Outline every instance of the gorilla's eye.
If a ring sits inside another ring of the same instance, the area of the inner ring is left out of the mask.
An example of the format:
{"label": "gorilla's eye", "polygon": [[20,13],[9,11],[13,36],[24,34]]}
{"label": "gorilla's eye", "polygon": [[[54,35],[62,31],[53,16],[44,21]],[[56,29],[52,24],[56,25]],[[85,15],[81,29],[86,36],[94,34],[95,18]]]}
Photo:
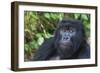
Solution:
{"label": "gorilla's eye", "polygon": [[66,26],[61,29],[65,32],[74,32],[75,30],[75,28],[70,26]]}
{"label": "gorilla's eye", "polygon": [[70,27],[69,32],[74,32],[75,30],[75,28],[74,27]]}

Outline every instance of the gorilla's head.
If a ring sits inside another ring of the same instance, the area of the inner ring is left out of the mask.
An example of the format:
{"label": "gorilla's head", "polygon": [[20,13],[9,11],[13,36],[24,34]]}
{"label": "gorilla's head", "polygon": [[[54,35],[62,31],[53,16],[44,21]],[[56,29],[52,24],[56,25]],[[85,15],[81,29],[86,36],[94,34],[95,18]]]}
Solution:
{"label": "gorilla's head", "polygon": [[79,51],[79,48],[83,41],[83,33],[82,22],[78,20],[72,19],[64,19],[58,23],[59,26],[58,27],[55,34],[55,47],[56,47],[59,54],[61,58],[68,58],[74,54],[78,49]]}

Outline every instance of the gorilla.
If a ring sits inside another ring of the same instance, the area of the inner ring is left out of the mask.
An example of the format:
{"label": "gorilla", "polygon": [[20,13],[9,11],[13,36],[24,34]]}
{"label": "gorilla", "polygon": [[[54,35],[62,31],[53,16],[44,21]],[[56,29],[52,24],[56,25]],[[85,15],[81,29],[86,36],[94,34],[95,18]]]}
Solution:
{"label": "gorilla", "polygon": [[90,46],[87,44],[86,39],[85,33],[83,27],[82,22],[80,20],[72,19],[65,19],[61,20],[58,24],[58,26],[56,30],[55,29],[55,33],[54,37],[52,37],[46,40],[40,47],[36,52],[33,58],[33,61],[37,61],[50,60],[57,60],[72,59],[85,59],[90,58]]}

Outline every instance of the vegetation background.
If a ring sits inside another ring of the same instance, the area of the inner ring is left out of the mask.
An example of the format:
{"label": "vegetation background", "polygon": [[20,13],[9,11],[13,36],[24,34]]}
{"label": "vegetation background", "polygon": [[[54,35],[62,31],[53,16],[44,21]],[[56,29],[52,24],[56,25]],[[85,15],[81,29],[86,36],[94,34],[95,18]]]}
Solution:
{"label": "vegetation background", "polygon": [[86,38],[87,36],[87,40],[89,43],[90,31],[90,14],[74,13],[63,13],[59,12],[61,13],[55,12],[43,12],[25,11],[24,14],[24,61],[30,61],[33,57],[35,52],[43,42],[47,39],[51,37],[53,37],[55,29],[56,29],[58,22],[62,20],[64,18],[71,18],[75,19],[80,20],[82,21],[85,32]]}

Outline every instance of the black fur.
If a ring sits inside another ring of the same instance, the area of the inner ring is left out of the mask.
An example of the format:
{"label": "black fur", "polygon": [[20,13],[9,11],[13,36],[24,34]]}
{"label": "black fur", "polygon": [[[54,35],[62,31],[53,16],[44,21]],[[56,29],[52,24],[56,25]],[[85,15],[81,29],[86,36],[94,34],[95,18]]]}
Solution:
{"label": "black fur", "polygon": [[[33,59],[34,61],[45,60],[50,60],[65,59],[83,59],[90,58],[90,48],[88,44],[86,43],[86,39],[83,28],[82,23],[81,21],[72,19],[64,19],[58,23],[58,26],[55,32],[55,36],[51,38],[50,38],[43,43],[40,47],[35,54]],[[70,38],[70,42],[68,39],[62,40],[60,39],[64,36],[62,35],[60,33],[61,29],[64,29],[62,28],[67,26],[70,26],[74,28],[75,28],[75,34],[72,36],[70,36],[69,35],[71,35],[71,33],[69,32],[67,32],[67,36],[65,36],[67,38],[69,36],[69,38]],[[68,45],[66,46],[64,47],[66,48],[61,48],[63,47],[59,46],[64,44]],[[61,42],[62,42],[64,41],[66,42],[62,44]]]}

